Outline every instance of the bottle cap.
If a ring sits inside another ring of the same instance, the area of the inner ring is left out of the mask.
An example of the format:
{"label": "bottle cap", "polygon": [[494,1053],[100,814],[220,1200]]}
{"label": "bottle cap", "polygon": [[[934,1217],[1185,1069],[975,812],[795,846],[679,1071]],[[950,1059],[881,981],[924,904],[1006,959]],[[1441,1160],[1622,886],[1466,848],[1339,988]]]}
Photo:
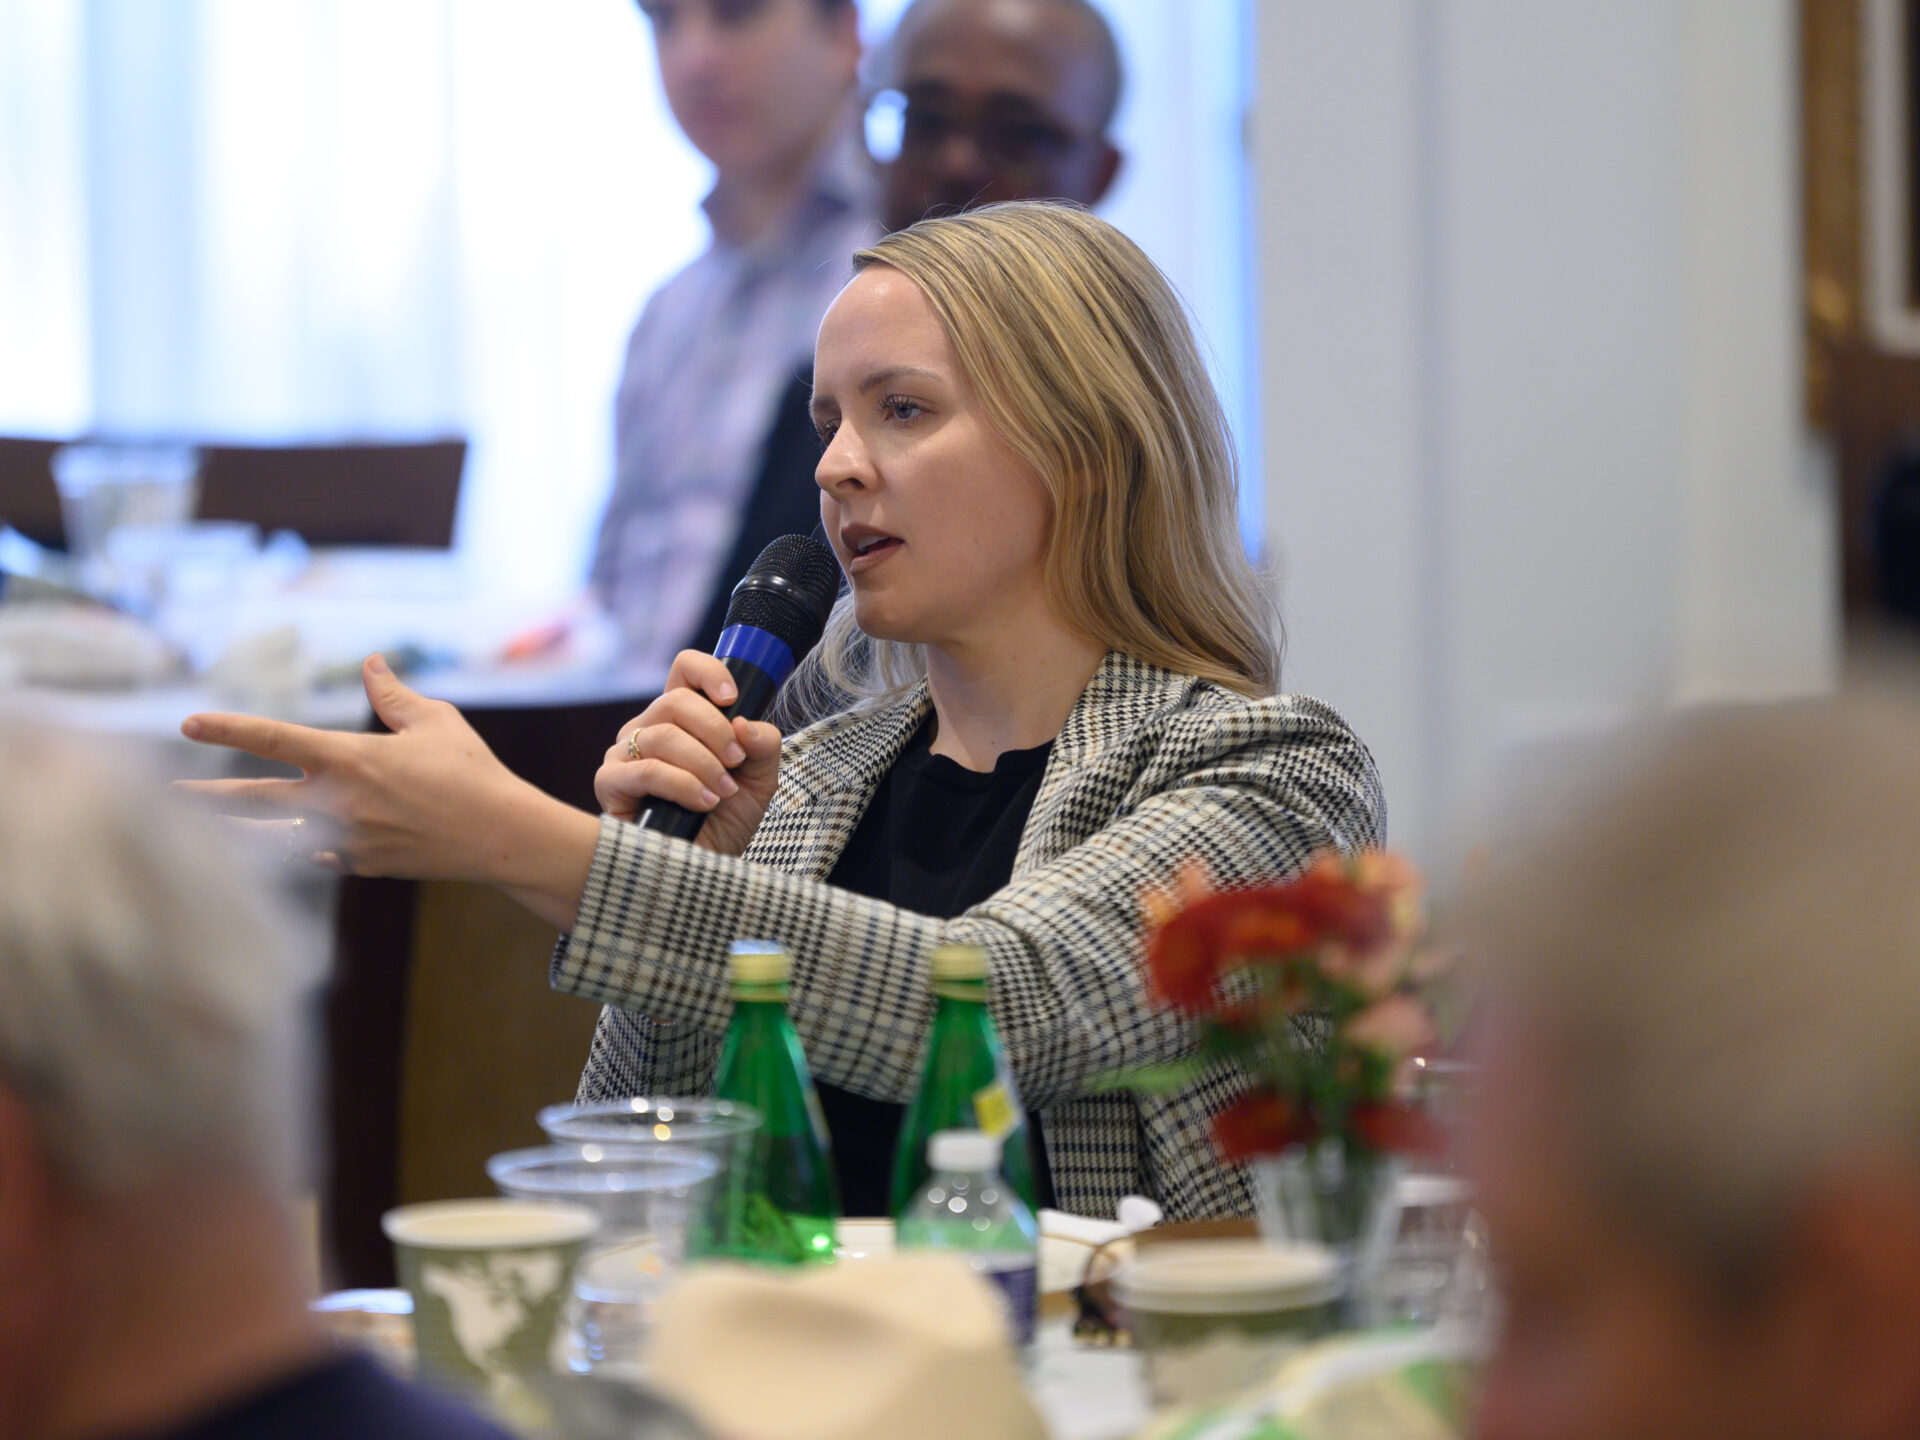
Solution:
{"label": "bottle cap", "polygon": [[730,946],[728,959],[729,971],[733,983],[740,985],[761,985],[784,984],[789,980],[792,964],[790,955],[776,943],[759,940],[741,940]]}
{"label": "bottle cap", "polygon": [[988,978],[988,963],[986,951],[977,945],[953,944],[938,946],[932,950],[930,958],[932,977],[935,982],[979,981]]}
{"label": "bottle cap", "polygon": [[997,1169],[1002,1151],[1001,1141],[992,1135],[976,1130],[944,1130],[935,1133],[929,1141],[928,1152],[930,1168],[935,1171],[985,1172]]}

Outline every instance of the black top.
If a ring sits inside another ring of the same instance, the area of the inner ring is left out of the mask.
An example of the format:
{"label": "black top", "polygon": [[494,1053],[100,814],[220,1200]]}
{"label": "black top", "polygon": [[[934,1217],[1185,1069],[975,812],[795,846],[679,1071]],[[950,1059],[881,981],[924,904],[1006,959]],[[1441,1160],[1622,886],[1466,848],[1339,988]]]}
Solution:
{"label": "black top", "polygon": [[393,1377],[371,1359],[355,1353],[233,1401],[181,1429],[145,1436],[141,1440],[511,1440],[506,1431],[436,1395]]}
{"label": "black top", "polygon": [[[1009,882],[1022,833],[1041,783],[1051,744],[1001,754],[992,772],[975,772],[931,751],[932,720],[922,726],[878,786],[865,813],[828,878],[829,884],[921,914],[947,920],[983,901]],[[844,1213],[850,1216],[889,1216],[894,1155],[905,1108],[822,1083],[817,1086],[829,1128]],[[1034,1140],[1037,1193],[1042,1204],[1053,1204],[1053,1190],[1037,1115],[1027,1113]]]}

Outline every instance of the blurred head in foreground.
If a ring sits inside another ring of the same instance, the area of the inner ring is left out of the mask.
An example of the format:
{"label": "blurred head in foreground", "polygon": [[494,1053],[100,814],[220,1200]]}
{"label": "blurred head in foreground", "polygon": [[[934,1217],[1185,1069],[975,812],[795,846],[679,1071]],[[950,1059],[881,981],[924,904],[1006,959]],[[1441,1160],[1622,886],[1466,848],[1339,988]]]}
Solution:
{"label": "blurred head in foreground", "polygon": [[1920,1435],[1920,714],[1911,697],[1884,693],[1700,715],[1675,724],[1584,814],[1491,877],[1465,928],[1491,967],[1475,1169],[1508,1309],[1486,1384],[1482,1433],[1490,1440],[1579,1440],[1583,1437],[1884,1437]]}
{"label": "blurred head in foreground", "polygon": [[1122,156],[1107,135],[1121,96],[1122,72],[1118,48],[1107,20],[1089,0],[916,0],[903,16],[889,45],[883,72],[886,86],[904,98],[899,153],[885,168],[883,219],[890,230],[902,229],[927,216],[951,214],[977,204],[1026,199],[1064,199],[1091,206],[1104,196],[1118,172]]}
{"label": "blurred head in foreground", "polygon": [[165,1430],[206,1400],[292,1369],[316,1352],[286,1204],[303,1132],[301,1017],[316,967],[207,818],[183,812],[158,786],[142,783],[124,750],[98,752],[0,719],[0,1104],[0,1433],[10,1437]]}

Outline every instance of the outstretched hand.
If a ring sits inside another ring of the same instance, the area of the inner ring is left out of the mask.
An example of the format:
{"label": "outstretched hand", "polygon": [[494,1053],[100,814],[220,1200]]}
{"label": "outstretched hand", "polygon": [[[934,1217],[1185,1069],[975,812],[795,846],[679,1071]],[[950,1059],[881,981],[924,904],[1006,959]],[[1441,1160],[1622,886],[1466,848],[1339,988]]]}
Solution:
{"label": "outstretched hand", "polygon": [[323,838],[313,860],[358,875],[479,881],[499,886],[564,928],[576,910],[597,837],[597,822],[516,777],[499,761],[453,705],[421,696],[401,683],[377,654],[363,664],[363,682],[374,711],[393,733],[385,735],[327,731],[251,716],[213,713],[190,716],[181,727],[188,739],[229,747],[300,769],[300,779],[230,779],[176,783],[225,814],[259,820],[310,821]]}

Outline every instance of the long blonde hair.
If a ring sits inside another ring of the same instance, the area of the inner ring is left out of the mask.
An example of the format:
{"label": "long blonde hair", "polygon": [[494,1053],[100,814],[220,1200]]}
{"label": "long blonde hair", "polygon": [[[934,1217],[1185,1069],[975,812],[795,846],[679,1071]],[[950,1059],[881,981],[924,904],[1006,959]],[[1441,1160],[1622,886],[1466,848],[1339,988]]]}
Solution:
{"label": "long blonde hair", "polygon": [[[1084,636],[1143,661],[1258,696],[1277,690],[1280,664],[1278,616],[1242,548],[1237,527],[1237,464],[1229,428],[1177,295],[1145,254],[1120,231],[1077,206],[1056,202],[1010,202],[915,224],[854,255],[854,272],[884,264],[908,276],[927,297],[992,427],[1039,477],[1052,508],[1043,584],[1057,616]],[[856,626],[850,597],[842,598],[809,665],[814,691],[876,701],[896,696],[925,677],[922,647],[867,637]]]}

